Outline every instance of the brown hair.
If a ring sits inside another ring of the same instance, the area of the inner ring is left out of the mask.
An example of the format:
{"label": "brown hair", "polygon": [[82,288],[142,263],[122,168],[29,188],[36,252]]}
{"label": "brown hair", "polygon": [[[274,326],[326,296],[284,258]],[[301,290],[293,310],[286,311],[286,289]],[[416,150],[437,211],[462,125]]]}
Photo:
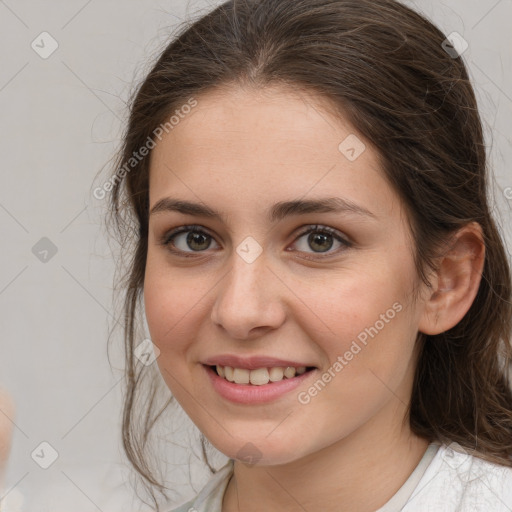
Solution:
{"label": "brown hair", "polygon": [[[119,171],[147,141],[155,141],[155,128],[167,122],[176,109],[216,86],[247,85],[262,88],[273,85],[283,85],[309,91],[329,100],[378,151],[386,177],[399,194],[409,214],[409,225],[415,241],[415,260],[418,276],[428,285],[427,276],[446,237],[473,220],[482,226],[487,252],[480,287],[471,308],[457,326],[434,337],[418,333],[419,356],[410,406],[410,424],[412,431],[428,440],[455,442],[487,460],[512,466],[512,396],[509,371],[512,363],[511,330],[512,314],[510,269],[504,246],[489,209],[486,152],[476,99],[462,58],[447,54],[442,44],[447,37],[423,16],[393,0],[230,0],[193,22],[186,24],[166,47],[130,101],[130,119],[117,160],[110,202],[110,220],[129,259],[120,284],[124,291],[124,333],[126,356],[126,392],[122,425],[124,450],[154,498],[152,487],[163,493],[164,486],[153,476],[146,453],[149,432],[173,397],[155,412],[155,397],[161,382],[155,368],[137,364],[133,354],[145,271],[148,230],[148,191],[149,157],[141,159],[119,178]],[[150,381],[150,389],[141,394],[142,380]],[[135,406],[138,395],[142,397],[141,409]]]}

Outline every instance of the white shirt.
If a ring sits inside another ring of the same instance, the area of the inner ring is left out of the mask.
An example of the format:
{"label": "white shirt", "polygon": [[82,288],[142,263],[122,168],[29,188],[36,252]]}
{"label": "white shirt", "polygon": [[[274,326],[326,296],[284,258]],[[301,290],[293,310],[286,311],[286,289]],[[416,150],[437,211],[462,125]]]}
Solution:
{"label": "white shirt", "polygon": [[[431,443],[417,467],[396,494],[384,505],[375,512],[512,512],[512,468],[488,462],[468,454],[455,442],[448,446]],[[222,504],[224,493],[233,472],[233,458],[215,474],[195,498],[168,512],[222,512]]]}

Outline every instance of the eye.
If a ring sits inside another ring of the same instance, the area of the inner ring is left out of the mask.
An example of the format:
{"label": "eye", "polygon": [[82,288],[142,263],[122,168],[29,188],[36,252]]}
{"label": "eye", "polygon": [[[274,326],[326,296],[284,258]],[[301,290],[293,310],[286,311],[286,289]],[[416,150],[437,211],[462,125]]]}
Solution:
{"label": "eye", "polygon": [[195,253],[204,251],[210,248],[213,237],[197,226],[183,226],[165,234],[161,242],[161,243],[169,249],[172,253]]}
{"label": "eye", "polygon": [[[322,259],[324,253],[328,253],[327,256],[330,256],[339,252],[343,248],[348,248],[352,246],[351,242],[345,239],[335,230],[326,226],[320,226],[316,225],[308,228],[299,235],[295,244],[297,244],[300,252],[308,252],[307,249],[309,248],[313,249],[313,253],[319,255]],[[339,249],[334,251],[329,252],[335,243],[339,243]],[[301,241],[307,234],[307,238]],[[307,259],[313,259],[308,257],[307,257]]]}
{"label": "eye", "polygon": [[[340,249],[352,247],[352,243],[345,239],[335,230],[326,226],[320,226],[316,225],[310,227],[299,235],[294,244],[299,246],[299,252],[308,252],[308,247],[313,249],[314,258],[306,257],[306,259],[316,259],[329,256],[340,252]],[[173,253],[186,257],[194,257],[194,253],[199,253],[209,249],[214,238],[204,230],[198,226],[194,225],[182,226],[171,231],[163,236],[160,243],[165,246]],[[329,251],[337,242],[339,250]],[[300,241],[307,235],[307,239]],[[328,256],[323,256],[326,252]]]}

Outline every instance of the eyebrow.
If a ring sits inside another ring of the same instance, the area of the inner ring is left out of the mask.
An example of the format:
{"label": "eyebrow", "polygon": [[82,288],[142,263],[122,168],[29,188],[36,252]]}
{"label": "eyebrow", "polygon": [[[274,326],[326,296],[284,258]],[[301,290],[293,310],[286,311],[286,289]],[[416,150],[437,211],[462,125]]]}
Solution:
{"label": "eyebrow", "polygon": [[[362,206],[351,201],[340,197],[329,197],[311,200],[295,200],[279,202],[273,205],[267,214],[270,222],[274,223],[288,216],[297,215],[303,215],[311,213],[339,213],[354,214],[363,217],[377,218],[375,214]],[[224,215],[203,204],[168,197],[160,200],[151,208],[150,215],[173,211],[188,215],[199,216],[225,221]]]}

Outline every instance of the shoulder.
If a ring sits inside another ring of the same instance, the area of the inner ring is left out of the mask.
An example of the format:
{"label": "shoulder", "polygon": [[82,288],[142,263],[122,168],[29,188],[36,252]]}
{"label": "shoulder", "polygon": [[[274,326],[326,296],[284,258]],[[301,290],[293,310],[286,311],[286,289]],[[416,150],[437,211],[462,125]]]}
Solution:
{"label": "shoulder", "polygon": [[221,512],[224,492],[233,472],[233,459],[230,459],[226,464],[214,474],[196,497],[183,504],[176,508],[166,510],[165,512]]}
{"label": "shoulder", "polygon": [[441,445],[435,456],[403,510],[405,512],[413,511],[420,512],[434,510],[438,512],[451,512],[455,510],[461,510],[469,512],[507,512],[512,510],[512,468],[489,462],[468,453],[456,443],[448,445]]}

